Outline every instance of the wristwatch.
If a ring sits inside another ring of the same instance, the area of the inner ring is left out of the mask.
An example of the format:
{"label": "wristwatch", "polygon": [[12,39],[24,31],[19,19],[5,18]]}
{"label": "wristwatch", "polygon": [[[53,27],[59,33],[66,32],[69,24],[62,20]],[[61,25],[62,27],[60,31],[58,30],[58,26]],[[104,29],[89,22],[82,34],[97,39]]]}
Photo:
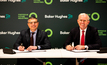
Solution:
{"label": "wristwatch", "polygon": [[38,45],[37,48],[39,50],[42,48]]}

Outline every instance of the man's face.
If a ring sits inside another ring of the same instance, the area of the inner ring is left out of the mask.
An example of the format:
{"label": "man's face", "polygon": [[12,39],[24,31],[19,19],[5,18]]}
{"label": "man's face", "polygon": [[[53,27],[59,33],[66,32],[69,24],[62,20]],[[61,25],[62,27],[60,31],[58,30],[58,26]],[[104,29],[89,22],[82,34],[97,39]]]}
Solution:
{"label": "man's face", "polygon": [[88,15],[84,14],[83,15],[79,15],[78,20],[77,21],[80,28],[81,29],[83,30],[86,29],[90,21],[89,22]]}
{"label": "man's face", "polygon": [[37,20],[38,19],[32,18],[28,20],[28,26],[33,33],[38,27],[39,23]]}

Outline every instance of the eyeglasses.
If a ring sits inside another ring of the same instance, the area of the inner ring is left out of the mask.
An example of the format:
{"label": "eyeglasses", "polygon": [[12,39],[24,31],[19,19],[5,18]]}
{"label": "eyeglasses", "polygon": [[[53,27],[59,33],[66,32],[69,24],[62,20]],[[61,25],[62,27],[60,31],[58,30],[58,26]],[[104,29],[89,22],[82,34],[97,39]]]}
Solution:
{"label": "eyeglasses", "polygon": [[34,23],[35,24],[39,22],[29,22],[27,23],[33,24]]}
{"label": "eyeglasses", "polygon": [[81,22],[86,22],[90,20],[88,20],[78,20]]}

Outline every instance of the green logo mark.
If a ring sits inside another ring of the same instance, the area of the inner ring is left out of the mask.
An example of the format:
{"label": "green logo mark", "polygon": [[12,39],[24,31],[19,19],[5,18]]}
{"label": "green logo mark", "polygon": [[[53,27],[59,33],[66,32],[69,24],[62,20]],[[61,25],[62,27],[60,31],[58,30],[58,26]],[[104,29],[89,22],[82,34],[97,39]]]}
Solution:
{"label": "green logo mark", "polygon": [[51,65],[53,64],[50,62],[46,62],[46,65],[50,64]]}
{"label": "green logo mark", "polygon": [[37,14],[34,12],[33,12],[29,14],[18,14],[18,19],[27,19],[33,15],[35,15],[37,19]]}
{"label": "green logo mark", "polygon": [[49,2],[46,1],[48,0],[44,0],[44,2],[48,5],[52,4],[53,0],[52,0]]}
{"label": "green logo mark", "polygon": [[10,17],[10,15],[8,14],[6,14],[6,19],[9,19]]}
{"label": "green logo mark", "polygon": [[74,18],[73,17],[73,15],[69,14],[68,15],[68,19]]}
{"label": "green logo mark", "polygon": [[50,37],[53,35],[53,31],[50,29],[46,29],[45,32],[49,31],[51,33],[47,36]]}
{"label": "green logo mark", "polygon": [[85,3],[89,1],[87,0],[82,1]]}
{"label": "green logo mark", "polygon": [[92,17],[90,18],[95,21],[99,20],[100,18],[100,17],[99,13],[95,12],[91,14],[87,14]]}
{"label": "green logo mark", "polygon": [[49,0],[51,1],[47,0],[49,1],[45,0],[44,1],[38,0],[33,0],[35,4],[36,3],[44,3],[48,5],[52,4],[53,0]]}
{"label": "green logo mark", "polygon": [[35,12],[31,12],[33,13],[30,13],[29,17],[31,17],[31,15],[35,15],[37,19],[37,14]]}
{"label": "green logo mark", "polygon": [[25,0],[20,1],[23,3],[27,1]]}
{"label": "green logo mark", "polygon": [[[99,13],[95,12],[93,14],[92,12],[91,18],[95,21],[99,20],[100,16]],[[94,18],[94,16],[95,15],[98,17]]]}

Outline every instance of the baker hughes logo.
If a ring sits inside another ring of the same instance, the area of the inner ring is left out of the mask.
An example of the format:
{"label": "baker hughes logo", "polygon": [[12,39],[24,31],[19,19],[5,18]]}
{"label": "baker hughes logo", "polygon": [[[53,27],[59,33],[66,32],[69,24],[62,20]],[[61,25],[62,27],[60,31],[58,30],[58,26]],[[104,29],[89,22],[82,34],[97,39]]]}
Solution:
{"label": "baker hughes logo", "polygon": [[0,18],[3,19],[9,19],[10,17],[10,15],[8,14],[4,15],[0,15]]}
{"label": "baker hughes logo", "polygon": [[[15,31],[0,31],[0,35],[19,35],[20,33],[21,32]],[[52,29],[46,28],[48,29],[42,30],[46,32],[47,32],[47,36],[50,37],[54,34],[53,33]]]}
{"label": "baker hughes logo", "polygon": [[0,35],[8,35],[6,34],[11,35],[15,35],[20,34],[20,32],[14,31],[0,31]]}
{"label": "baker hughes logo", "polygon": [[37,19],[37,14],[34,12],[29,13],[31,14],[18,14],[18,19],[28,19],[28,18],[32,16],[30,15],[35,15]]}
{"label": "baker hughes logo", "polygon": [[[107,30],[98,30],[99,37],[100,36],[107,36]],[[67,35],[71,32],[64,31],[60,31],[60,35]]]}
{"label": "baker hughes logo", "polygon": [[34,3],[44,3],[48,5],[51,5],[53,1],[54,0],[33,0]]}
{"label": "baker hughes logo", "polygon": [[81,2],[85,3],[89,1],[87,0],[60,0],[60,2],[73,2],[78,3],[76,2]]}
{"label": "baker hughes logo", "polygon": [[23,3],[27,1],[25,0],[0,0],[0,2],[13,2],[11,3],[19,2]]}
{"label": "baker hughes logo", "polygon": [[73,18],[73,15],[70,14],[66,15],[49,15],[51,14],[43,16],[46,18],[50,18],[51,20],[51,18],[62,19],[69,19]]}

